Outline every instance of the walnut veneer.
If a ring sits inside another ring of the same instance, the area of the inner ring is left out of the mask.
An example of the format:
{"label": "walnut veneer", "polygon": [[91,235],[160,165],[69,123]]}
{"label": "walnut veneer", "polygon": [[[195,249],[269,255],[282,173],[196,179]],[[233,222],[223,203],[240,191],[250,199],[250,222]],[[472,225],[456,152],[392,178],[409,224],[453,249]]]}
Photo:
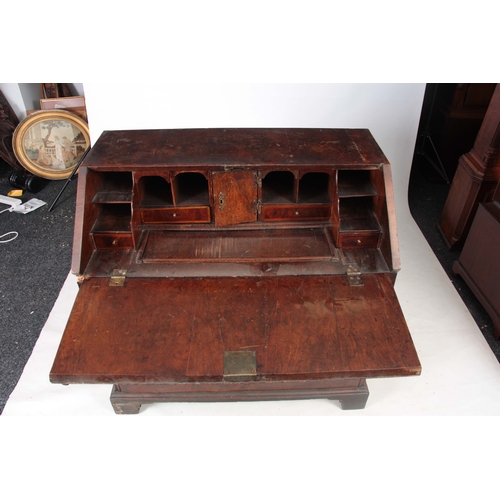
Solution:
{"label": "walnut veneer", "polygon": [[49,376],[54,383],[114,383],[111,399],[116,413],[135,413],[145,403],[168,401],[224,401],[325,398],[340,400],[344,409],[363,408],[369,395],[365,378],[416,375],[420,373],[419,361],[393,287],[399,263],[390,165],[368,130],[310,129],[197,129],[104,132],[81,166],[78,185],[73,268],[81,287]]}

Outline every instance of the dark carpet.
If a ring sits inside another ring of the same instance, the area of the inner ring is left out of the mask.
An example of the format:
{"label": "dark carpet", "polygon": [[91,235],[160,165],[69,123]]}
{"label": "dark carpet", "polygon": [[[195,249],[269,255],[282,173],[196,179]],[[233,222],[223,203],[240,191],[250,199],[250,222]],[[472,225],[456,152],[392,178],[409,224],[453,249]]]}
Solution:
{"label": "dark carpet", "polygon": [[[35,198],[46,201],[47,205],[27,214],[4,212],[0,214],[0,236],[14,230],[20,235],[12,242],[0,244],[0,411],[2,413],[9,396],[15,387],[30,356],[41,331],[49,315],[70,270],[74,221],[76,185],[78,181],[72,180],[51,212],[47,210],[66,181],[51,181],[40,191],[36,193],[25,192],[21,198],[23,202]],[[14,172],[9,165],[0,160],[0,194],[5,196],[12,188],[8,180],[9,175]],[[0,204],[0,211],[9,206]],[[39,375],[48,377],[48,373]]]}

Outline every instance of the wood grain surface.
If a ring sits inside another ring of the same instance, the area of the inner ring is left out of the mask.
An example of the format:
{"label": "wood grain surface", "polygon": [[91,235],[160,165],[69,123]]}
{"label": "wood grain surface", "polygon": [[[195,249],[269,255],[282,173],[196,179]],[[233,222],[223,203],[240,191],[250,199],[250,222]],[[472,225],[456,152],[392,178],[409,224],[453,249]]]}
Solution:
{"label": "wood grain surface", "polygon": [[82,285],[57,354],[50,376],[52,382],[69,383],[125,383],[212,380],[221,380],[223,373],[223,355],[225,351],[251,350],[256,352],[258,377],[262,379],[324,378],[335,377],[382,377],[398,375],[417,375],[420,371],[419,362],[389,277],[385,275],[365,275],[363,287],[351,287],[344,276],[193,279],[128,279],[124,287],[108,287],[108,279],[94,278],[86,280]]}

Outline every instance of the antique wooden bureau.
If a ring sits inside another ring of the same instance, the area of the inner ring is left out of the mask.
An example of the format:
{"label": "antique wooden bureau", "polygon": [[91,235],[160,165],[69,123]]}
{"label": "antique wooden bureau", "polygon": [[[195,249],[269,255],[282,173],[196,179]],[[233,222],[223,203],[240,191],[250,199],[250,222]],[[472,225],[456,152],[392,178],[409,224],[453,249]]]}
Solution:
{"label": "antique wooden bureau", "polygon": [[399,259],[390,165],[368,130],[348,129],[195,129],[179,130],[104,131],[79,170],[72,271],[78,275],[79,291],[49,376],[52,383],[113,383],[111,402],[116,413],[138,413],[142,404],[155,402],[234,401],[328,398],[340,401],[343,409],[363,409],[369,396],[365,378],[419,375],[420,363],[393,287],[400,264]]}

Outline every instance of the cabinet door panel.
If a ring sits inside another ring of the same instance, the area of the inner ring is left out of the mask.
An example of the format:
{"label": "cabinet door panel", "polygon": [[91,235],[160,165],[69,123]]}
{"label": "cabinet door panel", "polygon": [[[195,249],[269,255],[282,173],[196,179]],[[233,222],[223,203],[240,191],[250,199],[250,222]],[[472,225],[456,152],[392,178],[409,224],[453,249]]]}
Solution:
{"label": "cabinet door panel", "polygon": [[245,170],[222,172],[213,172],[214,209],[216,226],[220,227],[257,221],[257,173]]}

